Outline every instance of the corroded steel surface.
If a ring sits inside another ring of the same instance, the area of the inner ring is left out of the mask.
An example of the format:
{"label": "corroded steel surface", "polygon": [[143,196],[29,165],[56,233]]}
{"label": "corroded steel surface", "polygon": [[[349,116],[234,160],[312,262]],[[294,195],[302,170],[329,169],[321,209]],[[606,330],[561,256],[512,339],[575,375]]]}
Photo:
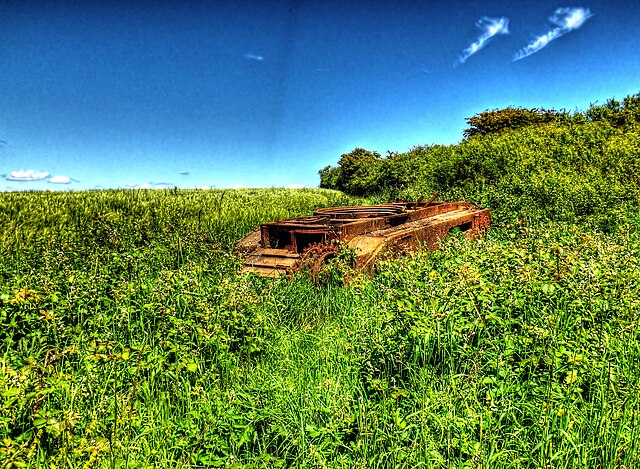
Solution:
{"label": "corroded steel surface", "polygon": [[437,194],[425,203],[421,197],[417,202],[398,201],[393,203],[370,206],[333,207],[316,210],[312,216],[282,220],[261,225],[238,243],[238,251],[243,258],[243,272],[252,272],[265,277],[275,277],[306,268],[316,273],[325,261],[334,255],[337,246],[341,244],[353,249],[356,257],[356,267],[371,272],[376,261],[382,254],[393,254],[422,247],[428,250],[435,250],[452,228],[459,227],[468,238],[481,237],[490,225],[490,211],[465,202],[434,202]]}

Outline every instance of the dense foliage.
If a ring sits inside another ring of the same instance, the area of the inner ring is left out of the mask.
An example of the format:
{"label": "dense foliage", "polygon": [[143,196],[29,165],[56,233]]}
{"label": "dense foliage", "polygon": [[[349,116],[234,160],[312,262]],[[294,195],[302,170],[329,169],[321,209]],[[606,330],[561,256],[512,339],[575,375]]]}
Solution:
{"label": "dense foliage", "polygon": [[[626,96],[622,102],[610,98],[604,105],[592,105],[583,116],[589,121],[594,121],[607,122],[616,127],[621,127],[640,122],[640,94]],[[580,119],[582,115],[578,114],[575,118]]]}
{"label": "dense foliage", "polygon": [[601,105],[592,104],[586,112],[576,112],[572,114],[566,111],[518,108],[510,107],[504,109],[488,110],[477,114],[467,119],[469,127],[462,132],[465,138],[484,135],[531,126],[538,126],[551,123],[563,125],[572,125],[590,122],[605,122],[612,126],[620,128],[640,122],[640,92],[639,94],[626,96],[622,102],[610,98],[605,104]]}
{"label": "dense foliage", "polygon": [[512,130],[534,125],[538,125],[550,123],[564,123],[568,121],[569,115],[565,112],[558,112],[554,110],[517,108],[509,107],[508,108],[482,112],[467,119],[469,127],[463,131],[463,135],[467,138],[475,136],[496,133],[506,130]]}
{"label": "dense foliage", "polygon": [[[385,158],[363,161],[350,157],[354,153],[361,154],[367,150],[358,149],[341,157],[337,167],[326,167],[321,172],[321,186],[359,194],[383,193],[389,198],[400,196],[412,198],[437,192],[448,198],[466,198],[483,204],[495,210],[499,220],[506,221],[519,217],[541,220],[573,220],[577,218],[591,218],[604,227],[615,219],[615,209],[628,203],[637,204],[640,196],[640,95],[626,97],[622,103],[611,99],[603,106],[592,106],[587,112],[570,115],[564,112],[507,108],[503,110],[487,111],[469,119],[471,126],[466,132],[469,137],[457,145],[416,147],[405,153],[391,153]],[[342,161],[350,161],[349,171],[344,172]]]}

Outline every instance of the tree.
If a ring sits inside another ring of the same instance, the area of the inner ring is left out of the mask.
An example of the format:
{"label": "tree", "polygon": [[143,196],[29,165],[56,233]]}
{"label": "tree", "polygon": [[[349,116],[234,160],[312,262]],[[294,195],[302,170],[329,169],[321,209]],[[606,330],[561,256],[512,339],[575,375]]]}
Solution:
{"label": "tree", "polygon": [[468,138],[478,135],[485,135],[500,132],[508,129],[512,130],[531,125],[538,125],[555,122],[567,122],[570,118],[569,114],[565,111],[548,110],[535,108],[532,109],[508,107],[504,109],[487,110],[466,119],[469,127],[463,131],[463,137]]}
{"label": "tree", "polygon": [[586,118],[591,122],[604,121],[608,122],[613,126],[618,127],[622,127],[628,124],[632,124],[640,121],[640,92],[639,94],[626,96],[622,102],[616,100],[612,98],[602,105],[598,105],[592,104],[585,114]]}
{"label": "tree", "polygon": [[318,171],[320,178],[320,188],[331,189],[338,190],[338,182],[340,175],[340,168],[328,165]]}
{"label": "tree", "polygon": [[339,171],[337,179],[337,188],[349,194],[361,195],[367,193],[374,192],[380,188],[380,170],[382,161],[379,153],[370,151],[360,148],[356,148],[350,152],[342,155],[338,163],[339,167]]}

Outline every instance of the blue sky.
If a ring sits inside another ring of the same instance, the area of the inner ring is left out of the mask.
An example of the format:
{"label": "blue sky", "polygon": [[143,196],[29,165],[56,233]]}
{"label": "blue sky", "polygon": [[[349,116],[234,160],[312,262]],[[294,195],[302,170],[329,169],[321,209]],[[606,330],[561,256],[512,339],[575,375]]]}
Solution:
{"label": "blue sky", "polygon": [[589,104],[640,92],[640,2],[595,0],[587,2],[442,1],[348,2],[329,1],[101,2],[5,2],[0,9],[0,177],[0,190],[47,189],[85,189],[97,187],[199,187],[255,187],[318,186],[318,169],[337,162],[339,155],[360,146],[377,152],[404,151],[415,145],[459,142],[468,117],[487,109],[515,106],[585,110]]}

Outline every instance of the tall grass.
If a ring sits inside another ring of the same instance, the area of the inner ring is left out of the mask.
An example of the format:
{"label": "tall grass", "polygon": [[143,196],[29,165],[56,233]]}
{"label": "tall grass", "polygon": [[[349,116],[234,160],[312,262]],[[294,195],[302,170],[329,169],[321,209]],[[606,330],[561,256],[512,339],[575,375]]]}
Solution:
{"label": "tall grass", "polygon": [[239,261],[231,250],[234,241],[263,221],[308,214],[315,207],[354,202],[333,191],[121,191],[57,194],[2,194],[0,286],[0,460],[5,467],[380,467],[638,467],[640,339],[640,216],[630,210],[607,235],[587,226],[558,222],[539,225],[506,223],[483,240],[468,242],[454,234],[439,251],[381,262],[375,278],[350,272],[348,284],[330,279],[318,287],[304,277],[272,280],[238,274]]}

